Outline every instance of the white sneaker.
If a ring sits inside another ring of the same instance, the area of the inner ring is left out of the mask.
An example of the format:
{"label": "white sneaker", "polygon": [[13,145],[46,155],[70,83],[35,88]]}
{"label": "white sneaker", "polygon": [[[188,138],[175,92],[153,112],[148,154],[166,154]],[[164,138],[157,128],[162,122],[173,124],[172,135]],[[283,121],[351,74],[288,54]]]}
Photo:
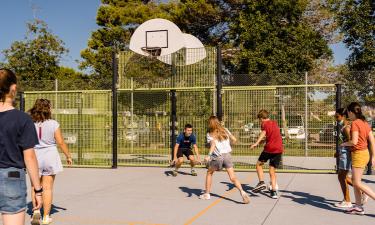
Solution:
{"label": "white sneaker", "polygon": [[[268,189],[270,191],[272,191],[272,183],[270,182]],[[279,189],[279,187],[277,183],[276,184],[276,190],[273,191],[278,191]]]}
{"label": "white sneaker", "polygon": [[342,202],[336,203],[334,205],[335,207],[340,208],[349,208],[353,207],[352,203],[350,202],[346,202],[344,199]]}
{"label": "white sneaker", "polygon": [[42,221],[42,225],[48,225],[52,223],[52,218],[48,215],[44,216],[44,217]]}
{"label": "white sneaker", "polygon": [[362,206],[366,204],[368,202],[369,196],[364,193],[362,193],[361,200],[361,204]]}
{"label": "white sneaker", "polygon": [[250,198],[248,194],[246,192],[242,191],[241,194],[241,195],[243,199],[244,204],[249,204],[250,202]]}
{"label": "white sneaker", "polygon": [[31,221],[31,225],[40,225],[41,214],[40,210],[35,210],[33,213]]}
{"label": "white sneaker", "polygon": [[205,193],[201,195],[200,194],[199,198],[205,200],[210,200],[210,194],[209,193]]}

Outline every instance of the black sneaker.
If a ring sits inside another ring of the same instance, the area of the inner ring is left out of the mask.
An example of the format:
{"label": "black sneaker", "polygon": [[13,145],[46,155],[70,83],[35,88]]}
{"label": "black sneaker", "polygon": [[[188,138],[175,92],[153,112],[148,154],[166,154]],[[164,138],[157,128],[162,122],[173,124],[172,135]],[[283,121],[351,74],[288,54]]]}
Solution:
{"label": "black sneaker", "polygon": [[278,199],[278,195],[277,191],[275,191],[271,190],[270,192],[271,194],[271,198],[276,199]]}
{"label": "black sneaker", "polygon": [[267,188],[267,185],[263,182],[265,181],[260,181],[257,185],[252,191],[255,193],[257,193]]}

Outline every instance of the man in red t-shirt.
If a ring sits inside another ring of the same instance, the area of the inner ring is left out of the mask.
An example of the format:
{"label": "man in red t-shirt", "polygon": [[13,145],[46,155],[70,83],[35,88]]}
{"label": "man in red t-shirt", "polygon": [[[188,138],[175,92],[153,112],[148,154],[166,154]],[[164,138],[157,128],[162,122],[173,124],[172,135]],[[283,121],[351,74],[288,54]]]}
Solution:
{"label": "man in red t-shirt", "polygon": [[278,168],[280,164],[282,157],[283,150],[282,137],[280,133],[280,129],[276,121],[269,119],[269,113],[265,110],[261,110],[258,114],[258,118],[261,124],[261,132],[258,139],[255,144],[252,145],[251,148],[252,149],[259,145],[265,138],[266,142],[264,149],[260,156],[256,165],[257,175],[258,173],[259,182],[253,190],[256,193],[267,188],[267,187],[264,181],[263,166],[269,159],[269,171],[271,183],[272,186],[270,187],[271,197],[275,199],[278,199],[276,176],[276,168]]}

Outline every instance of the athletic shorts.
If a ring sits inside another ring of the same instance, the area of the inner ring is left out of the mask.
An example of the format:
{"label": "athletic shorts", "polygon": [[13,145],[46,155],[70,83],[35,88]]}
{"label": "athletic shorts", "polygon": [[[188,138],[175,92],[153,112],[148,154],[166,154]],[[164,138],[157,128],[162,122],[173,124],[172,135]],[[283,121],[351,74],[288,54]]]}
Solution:
{"label": "athletic shorts", "polygon": [[360,168],[364,169],[367,165],[370,159],[370,155],[368,150],[366,148],[365,150],[361,150],[353,151],[351,152],[352,160],[352,167],[355,168]]}
{"label": "athletic shorts", "polygon": [[282,153],[268,153],[263,151],[257,160],[263,163],[266,163],[269,159],[269,165],[276,168],[279,168],[282,158]]}
{"label": "athletic shorts", "polygon": [[177,154],[177,158],[180,158],[184,156],[185,154],[186,158],[190,159],[189,158],[189,156],[193,155],[194,157],[194,154],[191,149],[183,149],[179,148]]}
{"label": "athletic shorts", "polygon": [[27,195],[26,180],[26,172],[24,169],[12,168],[0,168],[0,213],[5,214],[16,214],[26,210],[27,203],[26,200]]}
{"label": "athletic shorts", "polygon": [[63,171],[63,168],[60,156],[56,147],[50,147],[48,148],[36,149],[35,152],[37,157],[39,168],[39,172],[40,176],[48,176],[55,175]]}
{"label": "athletic shorts", "polygon": [[229,153],[224,153],[220,156],[211,156],[210,159],[208,167],[214,169],[217,171],[219,171],[223,169],[223,168],[227,169],[235,167],[234,166],[232,161],[231,154]]}
{"label": "athletic shorts", "polygon": [[339,150],[339,166],[338,166],[340,170],[347,170],[347,171],[351,170],[352,162],[351,157],[351,153],[350,148],[344,147],[340,147]]}

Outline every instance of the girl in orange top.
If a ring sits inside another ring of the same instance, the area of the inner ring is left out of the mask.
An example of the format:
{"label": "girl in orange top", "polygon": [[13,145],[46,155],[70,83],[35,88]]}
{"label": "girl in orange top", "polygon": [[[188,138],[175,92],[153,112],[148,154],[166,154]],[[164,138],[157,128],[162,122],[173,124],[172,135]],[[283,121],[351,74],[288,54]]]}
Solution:
{"label": "girl in orange top", "polygon": [[346,212],[352,214],[358,214],[363,215],[364,211],[363,204],[365,204],[367,200],[368,196],[375,200],[375,192],[367,186],[361,182],[362,178],[363,172],[370,159],[370,156],[368,148],[368,145],[372,153],[372,165],[375,165],[375,139],[369,126],[362,112],[360,104],[353,101],[348,107],[348,114],[351,121],[353,121],[351,127],[351,140],[342,144],[341,146],[351,146],[352,164],[352,178],[354,189],[356,203],[353,207],[349,208]]}

